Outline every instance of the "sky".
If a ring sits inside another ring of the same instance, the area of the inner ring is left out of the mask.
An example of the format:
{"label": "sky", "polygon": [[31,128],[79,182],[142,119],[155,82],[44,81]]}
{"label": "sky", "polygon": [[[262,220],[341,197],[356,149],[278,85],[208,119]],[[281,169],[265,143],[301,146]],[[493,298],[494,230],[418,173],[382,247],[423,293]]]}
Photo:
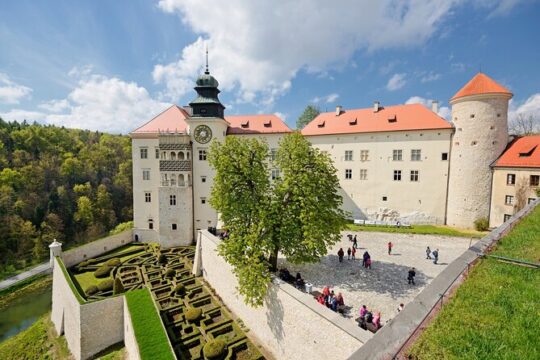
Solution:
{"label": "sky", "polygon": [[341,0],[337,1],[317,0],[205,0],[100,0],[88,1],[66,0],[3,0],[0,10],[0,116],[7,121],[16,120],[126,134],[143,124],[172,104],[186,105],[195,98],[194,81],[205,69],[205,47],[209,49],[209,70],[220,82],[220,98],[228,115],[266,113],[279,114],[292,129],[306,105],[314,104],[324,111],[333,111],[338,104],[346,109],[371,107],[375,100],[387,105],[419,102],[429,106],[432,99],[440,102],[440,115],[449,119],[450,111],[448,100],[480,70],[514,92],[510,105],[510,118],[520,115],[540,117],[540,0]]}

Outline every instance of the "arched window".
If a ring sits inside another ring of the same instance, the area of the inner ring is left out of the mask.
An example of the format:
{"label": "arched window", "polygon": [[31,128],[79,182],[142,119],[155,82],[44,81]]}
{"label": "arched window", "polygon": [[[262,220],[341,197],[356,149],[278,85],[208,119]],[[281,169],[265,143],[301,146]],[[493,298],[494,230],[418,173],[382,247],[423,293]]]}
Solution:
{"label": "arched window", "polygon": [[162,174],[161,176],[161,180],[162,186],[168,186],[168,178],[167,174]]}
{"label": "arched window", "polygon": [[171,152],[170,155],[170,159],[172,160],[176,160],[176,154],[175,152]]}
{"label": "arched window", "polygon": [[183,174],[179,174],[178,179],[178,186],[185,186],[184,174],[183,176]]}
{"label": "arched window", "polygon": [[180,160],[184,160],[184,152],[180,151],[178,154],[178,159]]}
{"label": "arched window", "polygon": [[176,176],[175,174],[171,174],[171,182],[170,180],[171,186],[176,186]]}
{"label": "arched window", "polygon": [[162,151],[161,154],[161,160],[165,160],[167,159],[167,155],[166,151]]}
{"label": "arched window", "polygon": [[190,153],[188,150],[186,153],[186,159],[189,160],[190,158]]}

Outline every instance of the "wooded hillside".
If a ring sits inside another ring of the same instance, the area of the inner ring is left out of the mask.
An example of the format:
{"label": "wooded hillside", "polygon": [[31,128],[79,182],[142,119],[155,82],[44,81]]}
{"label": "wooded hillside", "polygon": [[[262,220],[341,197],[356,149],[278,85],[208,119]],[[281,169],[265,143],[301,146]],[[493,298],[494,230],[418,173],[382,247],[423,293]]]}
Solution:
{"label": "wooded hillside", "polygon": [[48,245],[55,238],[64,243],[64,249],[105,235],[118,224],[132,219],[132,180],[131,143],[129,137],[89,131],[15,122],[8,123],[0,119],[0,276],[4,276],[28,265],[42,261],[48,257]]}

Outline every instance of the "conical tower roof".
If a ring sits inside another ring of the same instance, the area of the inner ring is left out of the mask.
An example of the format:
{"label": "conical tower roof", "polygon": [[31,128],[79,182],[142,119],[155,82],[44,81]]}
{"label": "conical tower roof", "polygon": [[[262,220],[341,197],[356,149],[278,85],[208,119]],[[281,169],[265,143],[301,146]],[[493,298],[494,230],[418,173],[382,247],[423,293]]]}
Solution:
{"label": "conical tower roof", "polygon": [[487,75],[483,73],[479,72],[464,86],[451,98],[451,102],[464,97],[473,95],[488,94],[505,94],[512,98],[513,95],[508,89],[498,83]]}

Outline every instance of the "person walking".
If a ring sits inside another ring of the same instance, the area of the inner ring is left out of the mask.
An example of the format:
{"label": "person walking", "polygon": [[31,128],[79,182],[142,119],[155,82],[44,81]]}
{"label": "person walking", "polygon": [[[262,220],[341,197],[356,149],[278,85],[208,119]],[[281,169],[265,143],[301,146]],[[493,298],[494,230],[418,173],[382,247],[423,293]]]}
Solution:
{"label": "person walking", "polygon": [[426,259],[431,259],[429,260],[433,259],[431,257],[431,250],[429,246],[427,246],[426,251]]}
{"label": "person walking", "polygon": [[340,248],[337,254],[338,254],[339,262],[342,262],[343,261],[344,253],[343,249],[341,248]]}
{"label": "person walking", "polygon": [[371,262],[372,264],[371,259],[369,256],[366,261],[366,268],[371,269]]}
{"label": "person walking", "polygon": [[414,278],[416,274],[415,269],[413,266],[408,272],[408,278],[407,276],[408,282],[408,284],[416,285],[415,284]]}
{"label": "person walking", "polygon": [[370,256],[367,250],[366,250],[363,255],[363,259],[362,266],[367,267],[367,263],[366,265],[367,260],[371,257]]}
{"label": "person walking", "polygon": [[347,251],[348,259],[349,260],[350,260],[352,251],[351,250],[350,246]]}
{"label": "person walking", "polygon": [[355,260],[356,248],[353,246],[351,254],[352,258],[352,260]]}
{"label": "person walking", "polygon": [[355,250],[358,246],[357,241],[357,237],[355,234],[353,241],[353,247]]}
{"label": "person walking", "polygon": [[435,264],[437,264],[439,255],[439,249],[437,249],[432,252],[432,253],[434,261],[432,262]]}
{"label": "person walking", "polygon": [[391,255],[391,250],[392,252],[393,245],[391,241],[389,241],[388,244],[388,255]]}

